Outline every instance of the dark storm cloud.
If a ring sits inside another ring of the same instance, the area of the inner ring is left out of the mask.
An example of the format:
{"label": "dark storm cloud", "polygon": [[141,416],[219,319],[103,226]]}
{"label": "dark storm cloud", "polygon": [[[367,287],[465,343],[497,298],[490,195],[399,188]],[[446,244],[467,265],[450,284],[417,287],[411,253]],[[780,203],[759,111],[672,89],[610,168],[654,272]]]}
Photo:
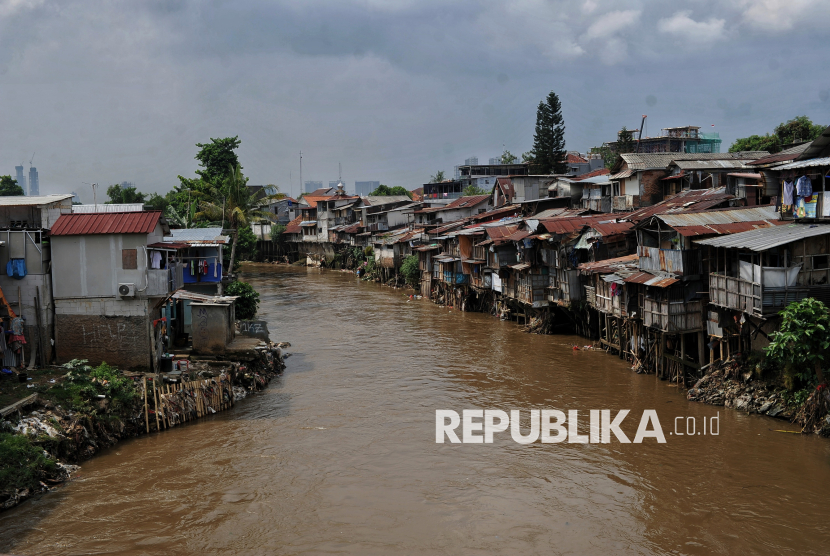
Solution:
{"label": "dark storm cloud", "polygon": [[303,179],[334,180],[341,161],[345,180],[373,179],[414,188],[438,169],[449,170],[468,156],[495,157],[505,147],[517,155],[531,147],[536,104],[552,89],[562,98],[568,148],[583,150],[611,139],[621,126],[637,127],[645,112],[649,135],[666,126],[696,125],[722,133],[725,148],[736,137],[769,131],[779,122],[802,113],[830,124],[830,89],[821,23],[829,16],[826,2],[802,0],[656,2],[652,1],[593,1],[433,2],[429,1],[283,2],[246,1],[64,2],[0,0],[0,90],[4,130],[0,144],[0,172],[7,173],[35,151],[44,191],[82,190],[84,181],[133,181],[146,190],[164,190],[176,183],[176,174],[193,175],[195,144],[217,136],[240,135],[240,158],[253,183],[277,183],[298,193],[299,151],[304,150]]}

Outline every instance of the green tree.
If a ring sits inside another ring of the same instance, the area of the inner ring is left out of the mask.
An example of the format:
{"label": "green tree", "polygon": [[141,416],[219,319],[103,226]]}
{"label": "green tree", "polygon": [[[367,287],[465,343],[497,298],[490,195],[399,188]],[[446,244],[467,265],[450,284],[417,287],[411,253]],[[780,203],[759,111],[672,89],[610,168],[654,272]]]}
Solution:
{"label": "green tree", "polygon": [[756,151],[767,151],[771,153],[778,153],[781,149],[781,141],[777,135],[766,134],[762,136],[758,135],[754,135],[744,138],[737,139],[729,148],[729,152]]}
{"label": "green tree", "polygon": [[411,198],[411,192],[407,190],[401,186],[395,186],[391,187],[383,184],[380,184],[375,190],[370,193],[370,196],[397,196],[402,195]]}
{"label": "green tree", "polygon": [[284,233],[287,227],[285,225],[273,223],[271,227],[271,239],[274,244],[276,248],[278,253],[281,254],[285,251],[287,242]]}
{"label": "green tree", "polygon": [[127,186],[123,187],[119,184],[115,184],[107,188],[106,194],[111,199],[105,203],[108,204],[125,204],[144,203],[146,195],[144,193],[137,191],[136,186]]}
{"label": "green tree", "polygon": [[223,180],[238,167],[241,170],[237,155],[235,151],[241,143],[237,136],[219,139],[211,138],[209,143],[202,144],[197,142],[196,146],[201,149],[195,157],[199,162],[202,169],[195,171],[201,179],[209,183],[214,183]]}
{"label": "green tree", "polygon": [[21,196],[25,194],[22,187],[18,185],[17,180],[12,179],[10,175],[0,176],[0,196]]}
{"label": "green tree", "polygon": [[809,297],[797,302],[793,302],[780,313],[782,320],[779,330],[770,335],[771,342],[765,350],[766,355],[775,361],[792,366],[793,369],[803,369],[798,377],[810,383],[813,371],[820,384],[825,384],[825,379],[822,367],[830,354],[830,314],[824,303],[811,297]]}
{"label": "green tree", "polygon": [[542,174],[563,173],[567,171],[564,133],[565,129],[564,122],[561,111],[561,103],[555,92],[551,91],[545,100],[541,101],[537,108],[537,117],[532,152],[533,162],[537,172]]}
{"label": "green tree", "polygon": [[518,158],[509,151],[510,150],[505,149],[500,158],[501,164],[512,164],[517,162]]}
{"label": "green tree", "polygon": [[814,124],[807,116],[798,116],[784,123],[779,124],[774,130],[775,135],[779,138],[781,145],[785,145],[798,142],[811,141],[819,137],[826,126],[818,125]]}
{"label": "green tree", "polygon": [[444,171],[437,171],[434,175],[430,176],[429,181],[429,183],[438,183],[443,182],[445,178],[445,174]]}
{"label": "green tree", "polygon": [[145,200],[145,205],[150,207],[154,210],[159,210],[166,214],[168,208],[171,203],[167,196],[163,196],[156,193],[151,193],[149,197]]}
{"label": "green tree", "polygon": [[627,127],[623,126],[618,135],[617,148],[616,150],[618,154],[633,153],[636,149],[636,145],[633,137],[634,131],[627,130]]}
{"label": "green tree", "polygon": [[599,154],[603,161],[605,168],[610,170],[614,165],[619,157],[617,153],[606,144],[601,145],[603,146],[598,147],[594,147],[589,151],[593,154]]}
{"label": "green tree", "polygon": [[225,288],[225,294],[229,296],[239,296],[235,303],[235,313],[237,318],[243,320],[249,320],[254,318],[257,314],[259,302],[259,294],[249,283],[238,281],[234,281]]}
{"label": "green tree", "polygon": [[420,279],[419,258],[415,255],[410,255],[404,259],[400,269],[401,274],[403,275],[408,285],[415,287],[418,283]]}
{"label": "green tree", "polygon": [[228,268],[233,272],[237,248],[240,238],[244,239],[247,234],[241,230],[245,228],[253,235],[250,229],[250,224],[254,219],[270,220],[272,214],[262,207],[280,195],[278,193],[255,199],[251,194],[247,185],[248,178],[241,173],[241,166],[237,165],[234,169],[229,170],[228,174],[216,184],[202,181],[206,188],[201,191],[196,191],[192,194],[199,202],[200,211],[195,214],[195,219],[215,223],[219,223],[223,228],[228,227],[233,230],[233,239]]}
{"label": "green tree", "polygon": [[464,188],[462,194],[465,196],[469,196],[482,195],[489,194],[489,192],[473,184],[470,184]]}

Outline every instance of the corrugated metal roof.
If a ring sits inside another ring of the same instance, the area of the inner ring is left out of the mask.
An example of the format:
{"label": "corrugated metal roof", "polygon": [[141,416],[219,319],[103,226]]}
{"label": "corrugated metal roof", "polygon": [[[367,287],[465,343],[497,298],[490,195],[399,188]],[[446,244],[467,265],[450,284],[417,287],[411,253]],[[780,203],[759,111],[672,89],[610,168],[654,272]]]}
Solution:
{"label": "corrugated metal roof", "polygon": [[51,194],[53,195],[30,196],[19,195],[15,196],[0,196],[0,206],[40,206],[58,202],[73,198],[73,194]]}
{"label": "corrugated metal roof", "polygon": [[171,236],[164,241],[187,242],[199,242],[222,243],[228,243],[231,237],[222,235],[222,227],[212,227],[210,228],[199,228],[177,229],[171,230]]}
{"label": "corrugated metal roof", "polygon": [[440,247],[440,245],[436,244],[433,244],[429,245],[424,245],[413,248],[414,251],[424,252],[433,250],[441,248]]}
{"label": "corrugated metal roof", "polygon": [[497,226],[485,227],[488,237],[494,240],[501,239],[505,239],[509,236],[513,234],[517,230],[518,226],[514,225],[508,226]]}
{"label": "corrugated metal roof", "polygon": [[579,264],[578,269],[587,274],[601,273],[599,274],[614,272],[622,268],[628,267],[632,265],[636,268],[638,262],[638,258],[637,254],[631,254],[621,257],[586,263]]}
{"label": "corrugated metal roof", "polygon": [[401,202],[409,202],[413,200],[405,195],[389,195],[387,196],[367,196],[362,198],[363,204],[369,206],[378,206]]}
{"label": "corrugated metal roof", "polygon": [[782,151],[778,153],[761,158],[748,163],[751,165],[762,165],[793,160],[795,159],[810,146],[810,141]]}
{"label": "corrugated metal roof", "polygon": [[636,170],[663,169],[668,167],[670,163],[678,161],[709,160],[755,160],[770,154],[766,151],[743,151],[745,152],[725,153],[648,153],[644,154],[632,153],[621,154],[620,157],[627,164],[630,169]]}
{"label": "corrugated metal roof", "polygon": [[800,154],[799,159],[807,159],[817,157],[823,154],[826,154],[826,150],[830,144],[830,126],[827,126],[822,132],[819,137],[818,137],[808,144],[807,148]]}
{"label": "corrugated metal roof", "polygon": [[627,178],[633,176],[635,172],[635,170],[631,168],[622,171],[611,175],[609,177],[610,180]]}
{"label": "corrugated metal roof", "polygon": [[697,244],[728,248],[743,248],[755,251],[761,251],[773,248],[806,238],[830,234],[830,225],[818,224],[790,224],[758,229],[730,235],[701,240],[694,240]]}
{"label": "corrugated metal roof", "polygon": [[164,249],[173,250],[188,248],[191,246],[185,243],[175,243],[164,241],[147,245],[148,248]]}
{"label": "corrugated metal roof", "polygon": [[507,240],[512,241],[520,241],[530,236],[532,232],[525,230],[518,230],[506,238]]}
{"label": "corrugated metal roof", "polygon": [[695,212],[711,208],[723,203],[734,197],[725,193],[725,187],[714,189],[686,190],[649,207],[645,207],[630,213],[626,216],[626,220],[637,222],[655,215],[676,212]]}
{"label": "corrugated metal roof", "polygon": [[779,215],[775,210],[775,206],[762,206],[713,211],[660,214],[655,216],[670,226],[682,226],[716,224],[726,224],[730,223],[772,220],[779,220]]}
{"label": "corrugated metal roof", "polygon": [[585,179],[603,175],[610,175],[610,170],[606,168],[601,168],[571,178],[571,181],[577,182]]}
{"label": "corrugated metal roof", "polygon": [[669,276],[658,276],[645,272],[639,272],[626,277],[623,281],[627,283],[634,283],[664,288],[673,284],[679,281],[679,279]]}
{"label": "corrugated metal roof", "polygon": [[801,160],[780,166],[776,167],[775,170],[786,170],[810,167],[825,166],[830,166],[830,157],[825,157],[821,158],[816,158],[805,160]]}
{"label": "corrugated metal roof", "polygon": [[683,236],[690,237],[706,235],[716,235],[733,234],[751,230],[769,227],[774,225],[787,224],[782,221],[759,221],[755,222],[739,222],[723,224],[696,225],[690,226],[678,226],[674,228],[677,232]]}
{"label": "corrugated metal roof", "polygon": [[682,178],[686,175],[685,172],[686,171],[682,171],[677,174],[666,176],[662,178],[659,179],[662,181],[666,181],[674,179],[678,179]]}
{"label": "corrugated metal roof", "polygon": [[745,168],[745,161],[730,159],[732,160],[677,160],[672,163],[681,169],[688,170],[724,169],[735,168]]}
{"label": "corrugated metal roof", "polygon": [[94,204],[72,205],[72,213],[96,213],[119,212],[140,212],[144,211],[144,203],[118,204],[105,204]]}
{"label": "corrugated metal roof", "polygon": [[100,234],[148,234],[154,231],[161,218],[161,211],[150,211],[144,212],[73,214],[63,214],[57,220],[51,231],[51,236],[89,235]]}
{"label": "corrugated metal roof", "polygon": [[753,179],[760,180],[764,177],[760,173],[738,172],[734,173],[729,173],[728,176],[749,179]]}
{"label": "corrugated metal roof", "polygon": [[622,234],[625,234],[634,228],[634,224],[630,222],[594,222],[588,225],[590,227],[598,232],[601,236],[605,237]]}

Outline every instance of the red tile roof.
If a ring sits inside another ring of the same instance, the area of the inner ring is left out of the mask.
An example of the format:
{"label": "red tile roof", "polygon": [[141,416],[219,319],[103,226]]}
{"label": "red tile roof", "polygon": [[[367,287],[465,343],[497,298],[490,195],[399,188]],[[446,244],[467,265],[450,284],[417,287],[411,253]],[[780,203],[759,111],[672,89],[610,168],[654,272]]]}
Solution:
{"label": "red tile roof", "polygon": [[302,227],[301,229],[300,223],[303,217],[299,216],[287,224],[283,234],[298,234],[302,232]]}
{"label": "red tile roof", "polygon": [[422,201],[423,199],[423,187],[419,187],[411,191],[413,201]]}
{"label": "red tile roof", "polygon": [[610,170],[606,168],[602,168],[583,174],[571,178],[572,181],[578,181],[589,178],[594,177],[601,175],[606,175],[610,174]]}
{"label": "red tile roof", "polygon": [[96,234],[148,234],[153,232],[161,217],[161,211],[141,212],[86,213],[67,214],[61,215],[51,229],[51,236],[89,235]]}
{"label": "red tile roof", "polygon": [[572,153],[568,153],[566,158],[566,162],[575,164],[582,163],[587,163],[587,160],[580,156]]}

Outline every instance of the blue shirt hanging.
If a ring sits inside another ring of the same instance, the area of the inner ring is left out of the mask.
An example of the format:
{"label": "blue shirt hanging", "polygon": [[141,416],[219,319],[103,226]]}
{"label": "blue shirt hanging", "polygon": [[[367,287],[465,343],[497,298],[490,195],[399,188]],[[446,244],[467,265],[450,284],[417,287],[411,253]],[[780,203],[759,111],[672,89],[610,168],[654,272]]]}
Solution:
{"label": "blue shirt hanging", "polygon": [[24,278],[27,274],[26,266],[24,259],[10,259],[7,264],[6,270],[8,276],[19,280]]}

